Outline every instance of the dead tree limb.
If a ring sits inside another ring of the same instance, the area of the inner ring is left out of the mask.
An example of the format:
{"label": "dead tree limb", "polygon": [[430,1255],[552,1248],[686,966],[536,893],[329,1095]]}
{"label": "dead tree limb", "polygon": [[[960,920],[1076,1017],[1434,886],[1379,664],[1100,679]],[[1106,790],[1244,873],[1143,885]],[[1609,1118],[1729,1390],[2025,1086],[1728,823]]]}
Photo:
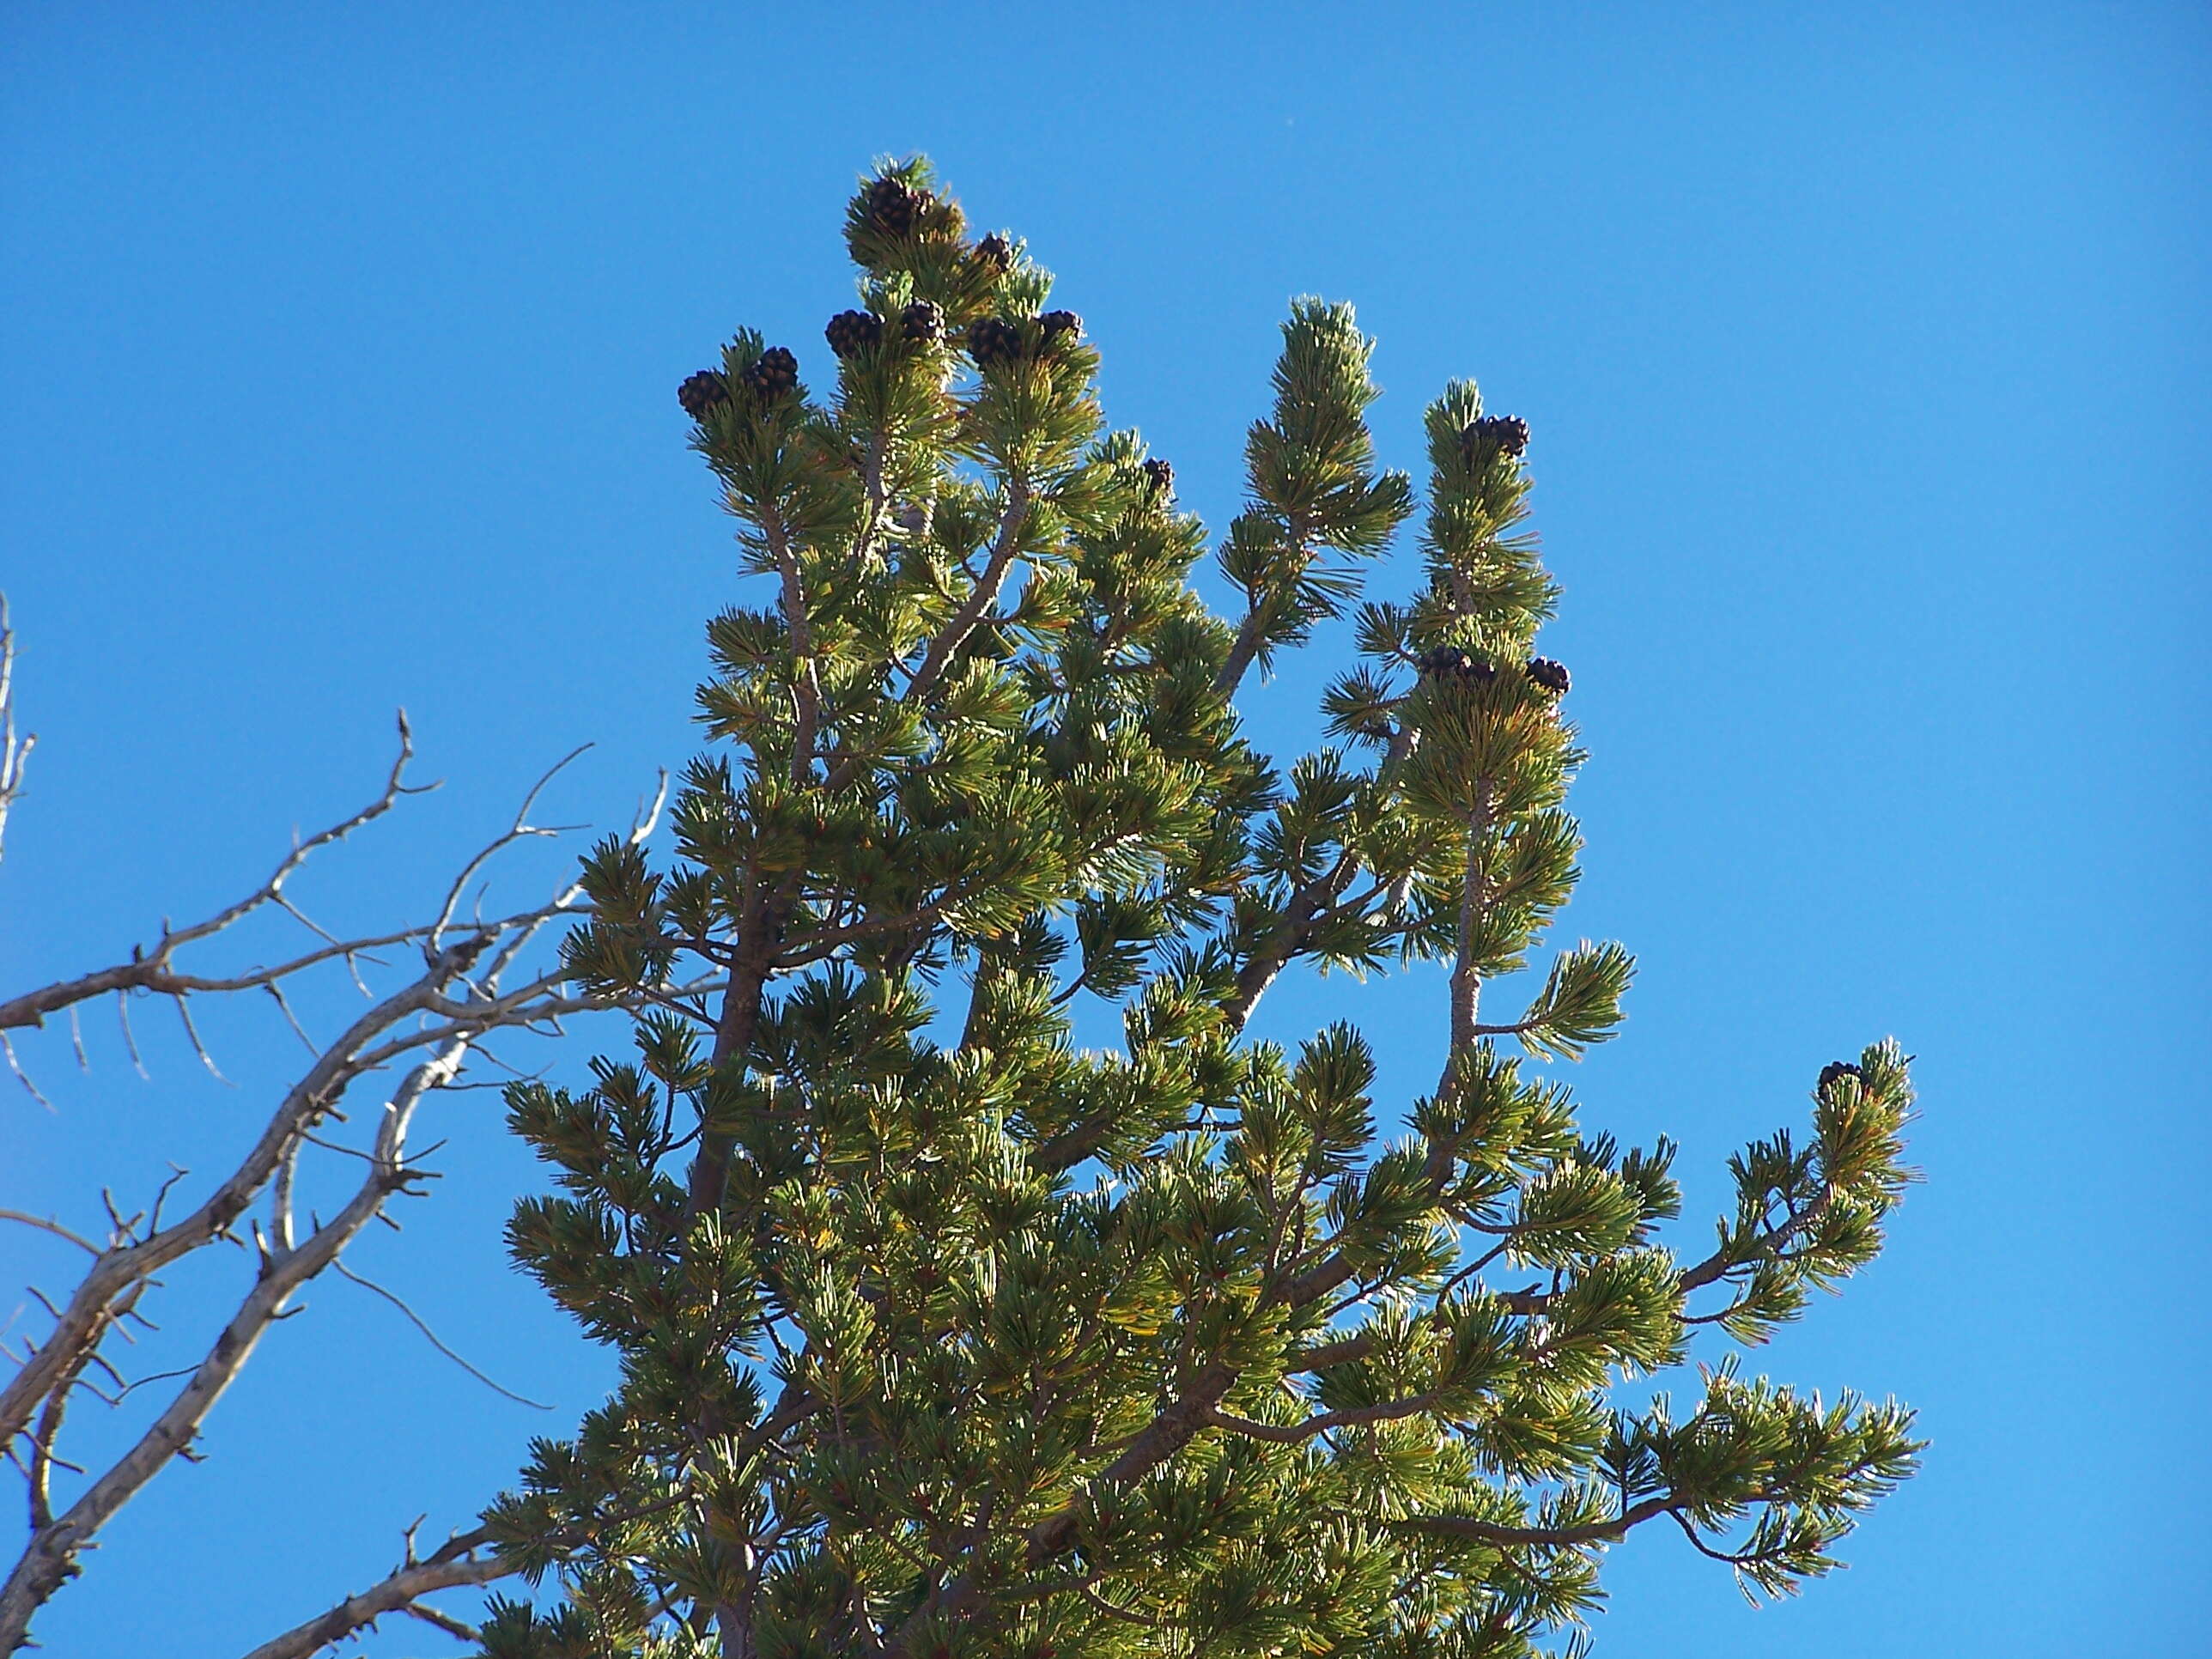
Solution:
{"label": "dead tree limb", "polygon": [[[106,1524],[174,1459],[187,1457],[210,1412],[301,1288],[328,1269],[398,1195],[416,1191],[431,1173],[408,1144],[412,1122],[430,1096],[454,1087],[484,1038],[501,1030],[551,1031],[563,1016],[615,1005],[575,991],[539,949],[546,928],[585,915],[580,888],[572,884],[534,908],[489,920],[460,914],[463,891],[508,846],[557,831],[529,822],[544,777],[508,826],[431,892],[428,921],[343,938],[313,923],[292,901],[287,885],[316,852],[344,840],[422,788],[405,781],[414,745],[403,714],[398,754],[377,796],[358,811],[295,843],[254,890],[195,924],[170,927],[110,965],[0,998],[0,1034],[40,1027],[50,1016],[102,995],[168,997],[204,1056],[186,1004],[191,997],[270,994],[311,1052],[231,1169],[182,1214],[166,1219],[163,1202],[181,1173],[141,1212],[108,1201],[104,1236],[21,1210],[0,1210],[0,1217],[66,1239],[90,1257],[73,1287],[46,1302],[51,1320],[0,1392],[0,1445],[29,1482],[25,1547],[0,1586],[0,1655],[24,1647],[35,1613],[77,1571]],[[217,1242],[240,1243],[240,1218],[265,1198],[268,1225],[252,1222],[253,1280],[173,1393],[124,1450],[81,1472],[57,1449],[72,1395],[80,1387],[117,1406],[154,1377],[127,1384],[102,1351],[168,1266]],[[479,1534],[465,1534],[419,1561],[413,1553],[384,1581],[258,1650],[255,1657],[313,1653],[386,1613],[400,1611],[450,1629],[460,1623],[416,1604],[423,1595],[503,1576]],[[310,933],[313,943],[272,965],[206,969],[180,962],[258,912],[281,911]],[[285,986],[315,971],[350,973],[368,1002],[334,1039],[319,1043],[293,1015]],[[329,1151],[356,1159],[359,1177],[337,1213],[302,1229],[292,1198],[300,1161]],[[0,609],[0,822],[19,784],[29,741],[15,741],[9,699],[13,642]],[[403,1066],[397,1085],[374,1097],[368,1144],[346,1147],[318,1131],[363,1118],[364,1080]],[[416,965],[393,977],[370,953],[410,945]],[[662,801],[658,796],[631,826],[634,842],[649,835]],[[669,995],[708,995],[715,986],[667,986]]]}
{"label": "dead tree limb", "polygon": [[[426,1559],[416,1559],[410,1538],[405,1558],[385,1579],[252,1650],[244,1659],[308,1659],[388,1613],[403,1613],[422,1619],[432,1611],[419,1606],[419,1598],[445,1589],[494,1582],[509,1572],[489,1552],[486,1534],[481,1529],[457,1536]],[[430,1619],[451,1634],[457,1621],[444,1623]]]}

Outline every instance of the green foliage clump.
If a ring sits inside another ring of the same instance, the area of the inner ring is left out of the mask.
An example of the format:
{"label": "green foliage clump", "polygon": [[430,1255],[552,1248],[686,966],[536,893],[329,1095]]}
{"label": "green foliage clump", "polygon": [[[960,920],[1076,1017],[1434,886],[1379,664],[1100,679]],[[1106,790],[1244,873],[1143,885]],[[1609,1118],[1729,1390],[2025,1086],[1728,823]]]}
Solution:
{"label": "green foliage clump", "polygon": [[[1822,1073],[1806,1140],[1782,1130],[1734,1160],[1738,1200],[1709,1255],[1685,1262],[1661,1237],[1680,1207],[1668,1141],[1630,1151],[1579,1130],[1569,1093],[1529,1061],[1575,1057],[1615,1031],[1632,961],[1610,943],[1534,957],[1577,878],[1565,673],[1533,654],[1559,595],[1527,528],[1526,429],[1456,381],[1430,407],[1422,580],[1405,600],[1363,599],[1363,574],[1416,509],[1411,481],[1378,468],[1364,414],[1379,392],[1350,307],[1299,300],[1285,327],[1272,414],[1249,434],[1249,497],[1218,554],[1243,614],[1217,617],[1189,585],[1208,538],[1136,434],[1103,427],[1092,347],[1018,242],[980,240],[919,161],[864,180],[846,219],[862,309],[833,323],[835,383],[804,384],[790,356],[743,332],[684,396],[765,604],[714,617],[698,714],[714,745],[684,777],[666,867],[611,842],[586,865],[593,916],[567,946],[580,985],[645,1002],[630,1059],[599,1061],[589,1090],[516,1085],[512,1122],[557,1172],[558,1191],[518,1206],[515,1255],[621,1364],[621,1387],[571,1440],[546,1443],[489,1520],[509,1560],[564,1592],[552,1610],[501,1601],[483,1634],[495,1658],[1328,1655],[1507,1659],[1579,1621],[1607,1544],[1662,1517],[1765,1593],[1822,1574],[1856,1516],[1912,1469],[1909,1413],[1705,1368],[1689,1403],[1623,1407],[1624,1383],[1683,1365],[1700,1325],[1752,1344],[1873,1257],[1905,1183],[1905,1062],[1888,1042]],[[1419,959],[1449,969],[1449,1060],[1384,1141],[1368,1042],[1346,1023],[1290,1051],[1244,1035],[1254,1006],[1293,963],[1367,974]],[[1245,741],[1233,701],[1250,671],[1348,616],[1361,662],[1322,695],[1330,744],[1281,768]],[[1118,1048],[1078,1048],[1069,1005],[1084,995],[1120,1008]],[[1485,987],[1526,969],[1541,978],[1517,1014],[1486,1018]]]}

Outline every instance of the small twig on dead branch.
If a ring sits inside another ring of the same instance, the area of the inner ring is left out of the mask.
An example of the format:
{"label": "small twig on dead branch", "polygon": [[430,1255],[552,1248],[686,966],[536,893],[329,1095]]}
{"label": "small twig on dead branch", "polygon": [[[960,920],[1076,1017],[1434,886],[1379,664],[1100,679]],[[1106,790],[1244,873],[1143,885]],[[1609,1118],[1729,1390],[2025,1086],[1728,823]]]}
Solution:
{"label": "small twig on dead branch", "polygon": [[386,1287],[347,1267],[342,1260],[334,1259],[331,1266],[343,1277],[377,1294],[401,1311],[436,1350],[492,1390],[504,1397],[535,1409],[550,1412],[554,1407],[530,1399],[498,1383],[445,1343],[406,1301]]}
{"label": "small twig on dead branch", "polygon": [[197,1367],[185,1367],[155,1373],[124,1383],[117,1397],[116,1404],[136,1389],[160,1382],[190,1376]]}
{"label": "small twig on dead branch", "polygon": [[457,1536],[422,1561],[407,1560],[379,1583],[252,1650],[245,1659],[309,1659],[386,1613],[414,1611],[424,1595],[443,1589],[495,1582],[515,1571],[489,1552],[489,1537],[483,1528]]}
{"label": "small twig on dead branch", "polygon": [[486,862],[517,841],[527,837],[550,836],[560,833],[562,827],[537,827],[528,824],[528,816],[539,794],[555,776],[592,746],[587,744],[576,747],[542,774],[526,793],[508,829],[471,857],[453,880],[436,918],[428,929],[423,947],[427,956],[435,957],[444,932],[451,926],[463,891]]}
{"label": "small twig on dead branch", "polygon": [[51,1233],[77,1245],[97,1259],[102,1253],[99,1248],[77,1233],[51,1218],[40,1217],[9,1208],[0,1208],[0,1220],[12,1221]]}
{"label": "small twig on dead branch", "polygon": [[207,1050],[191,1015],[187,994],[178,994],[173,1000],[186,1033],[197,1054],[211,1076],[226,1085],[235,1086],[221,1071]]}
{"label": "small twig on dead branch", "polygon": [[311,1054],[320,1051],[296,1017],[280,984],[271,981],[264,987],[275,1000],[290,1028],[299,1037]]}
{"label": "small twig on dead branch", "polygon": [[178,1184],[188,1176],[189,1170],[171,1163],[171,1174],[160,1186],[148,1213],[149,1231],[158,1231],[161,1226],[161,1212],[170,1194]]}
{"label": "small twig on dead branch", "polygon": [[21,792],[24,772],[37,740],[35,733],[18,738],[15,715],[13,672],[16,644],[4,593],[0,593],[0,854],[4,854],[4,833],[9,810]]}
{"label": "small twig on dead branch", "polygon": [[55,1111],[53,1105],[36,1085],[19,1061],[11,1042],[4,1031],[0,1031],[0,1054],[3,1054],[11,1071],[27,1091],[50,1112]]}
{"label": "small twig on dead branch", "polygon": [[115,992],[119,1024],[131,1063],[142,1079],[151,1080],[136,1042],[129,1016],[127,991],[118,986]]}
{"label": "small twig on dead branch", "polygon": [[477,1627],[419,1601],[410,1601],[401,1611],[462,1641],[475,1642],[480,1639],[481,1632]]}

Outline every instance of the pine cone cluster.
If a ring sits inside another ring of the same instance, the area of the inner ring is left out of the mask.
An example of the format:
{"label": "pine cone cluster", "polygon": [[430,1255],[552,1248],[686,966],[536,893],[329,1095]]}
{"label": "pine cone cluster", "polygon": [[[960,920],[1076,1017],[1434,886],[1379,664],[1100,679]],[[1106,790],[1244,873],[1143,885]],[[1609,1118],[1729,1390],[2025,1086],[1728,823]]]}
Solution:
{"label": "pine cone cluster", "polygon": [[902,337],[908,342],[933,344],[941,341],[945,335],[945,317],[942,309],[934,302],[924,300],[915,301],[904,307],[901,314],[901,328]]}
{"label": "pine cone cluster", "polygon": [[1559,662],[1550,659],[1536,658],[1527,663],[1524,672],[1530,681],[1556,695],[1565,695],[1571,688],[1571,677],[1567,669]]}
{"label": "pine cone cluster", "polygon": [[1837,1060],[1824,1066],[1818,1076],[1817,1090],[1824,1094],[1831,1085],[1846,1076],[1856,1079],[1863,1077],[1862,1068],[1855,1064]]}
{"label": "pine cone cluster", "polygon": [[1486,659],[1455,646],[1445,645],[1434,647],[1419,658],[1418,666],[1423,674],[1437,679],[1455,678],[1468,684],[1486,684],[1496,678],[1497,667]]}
{"label": "pine cone cluster", "polygon": [[834,316],[824,329],[825,337],[833,353],[841,359],[851,357],[862,349],[876,345],[882,338],[883,326],[881,320],[871,313],[848,309]]}
{"label": "pine cone cluster", "polygon": [[1515,416],[1483,416],[1468,425],[1462,434],[1462,452],[1472,465],[1479,458],[1499,453],[1517,458],[1525,453],[1531,432],[1526,421]]}
{"label": "pine cone cluster", "polygon": [[1152,498],[1164,499],[1173,495],[1175,473],[1173,466],[1164,459],[1154,458],[1143,462],[1141,469],[1146,481],[1147,493]]}
{"label": "pine cone cluster", "polygon": [[918,191],[895,177],[875,179],[867,191],[866,212],[869,222],[877,229],[895,237],[911,235],[921,212],[929,199],[927,192]]}
{"label": "pine cone cluster", "polygon": [[713,409],[730,401],[730,389],[726,377],[720,372],[703,368],[686,378],[680,385],[678,392],[678,400],[686,413],[696,422],[704,422]]}
{"label": "pine cone cluster", "polygon": [[985,237],[975,246],[972,256],[976,264],[989,270],[995,275],[1002,275],[1012,269],[1014,258],[1014,248],[1006,239],[994,233]]}
{"label": "pine cone cluster", "polygon": [[739,377],[748,390],[765,403],[795,389],[798,380],[796,358],[787,348],[771,346]]}
{"label": "pine cone cluster", "polygon": [[1063,334],[1073,339],[1080,339],[1082,332],[1082,319],[1077,313],[1065,309],[1042,313],[1038,319],[1046,346],[1054,344]]}
{"label": "pine cone cluster", "polygon": [[967,332],[968,350],[979,367],[988,368],[994,364],[1017,362],[1023,356],[1023,343],[1019,329],[1014,325],[999,318],[982,318],[972,324]]}

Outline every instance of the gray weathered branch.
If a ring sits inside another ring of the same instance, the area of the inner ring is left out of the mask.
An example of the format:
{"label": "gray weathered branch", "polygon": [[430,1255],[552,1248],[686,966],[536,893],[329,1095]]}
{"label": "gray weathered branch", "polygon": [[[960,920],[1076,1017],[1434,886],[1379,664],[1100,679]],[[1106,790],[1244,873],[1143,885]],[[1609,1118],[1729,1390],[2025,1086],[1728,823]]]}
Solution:
{"label": "gray weathered branch", "polygon": [[487,1533],[480,1529],[457,1536],[428,1557],[416,1561],[410,1547],[403,1563],[380,1582],[252,1650],[244,1659],[309,1659],[388,1613],[404,1613],[421,1619],[426,1611],[416,1605],[421,1597],[444,1589],[492,1583],[513,1571],[489,1552]]}
{"label": "gray weathered branch", "polygon": [[[522,837],[551,833],[528,823],[529,805],[445,888],[433,922],[367,937],[340,939],[315,927],[286,897],[285,884],[313,853],[381,816],[413,788],[403,781],[413,747],[402,716],[399,754],[377,799],[353,816],[296,844],[255,891],[190,927],[163,928],[155,945],[112,967],[0,1000],[0,1028],[38,1026],[46,1015],[109,991],[185,997],[267,990],[282,1000],[281,981],[329,963],[348,967],[375,946],[411,942],[422,949],[420,971],[370,1001],[334,1040],[318,1045],[232,1170],[188,1214],[166,1221],[159,1200],[137,1215],[110,1204],[106,1243],[20,1210],[0,1215],[76,1243],[92,1258],[73,1289],[48,1304],[52,1323],[0,1393],[0,1443],[30,1479],[30,1527],[23,1552],[0,1586],[0,1655],[27,1643],[30,1622],[114,1515],[176,1457],[188,1457],[209,1413],[301,1287],[330,1267],[398,1193],[414,1191],[428,1173],[410,1157],[407,1130],[425,1097],[455,1083],[483,1038],[501,1030],[555,1030],[562,1016],[614,1005],[571,991],[558,970],[528,973],[512,988],[501,981],[548,923],[582,915],[580,886],[572,884],[538,908],[489,921],[459,917],[459,895],[490,857]],[[53,1469],[73,1468],[54,1450],[70,1393],[82,1386],[100,1393],[88,1368],[120,1382],[100,1351],[166,1267],[219,1240],[237,1241],[240,1218],[266,1194],[269,1228],[254,1227],[256,1280],[154,1421],[104,1467],[87,1471],[75,1497],[53,1495]],[[297,1237],[291,1190],[303,1148],[331,1146],[315,1133],[365,1078],[401,1060],[410,1066],[380,1109],[368,1150],[336,1146],[366,1166],[337,1214]],[[175,964],[179,951],[210,940],[255,911],[273,906],[316,931],[320,945],[278,965],[220,975],[187,971]],[[404,1611],[430,1590],[499,1576],[471,1547],[416,1562],[302,1631],[360,1613],[338,1635],[384,1611]],[[648,835],[661,804],[659,797],[630,829],[634,842]]]}

